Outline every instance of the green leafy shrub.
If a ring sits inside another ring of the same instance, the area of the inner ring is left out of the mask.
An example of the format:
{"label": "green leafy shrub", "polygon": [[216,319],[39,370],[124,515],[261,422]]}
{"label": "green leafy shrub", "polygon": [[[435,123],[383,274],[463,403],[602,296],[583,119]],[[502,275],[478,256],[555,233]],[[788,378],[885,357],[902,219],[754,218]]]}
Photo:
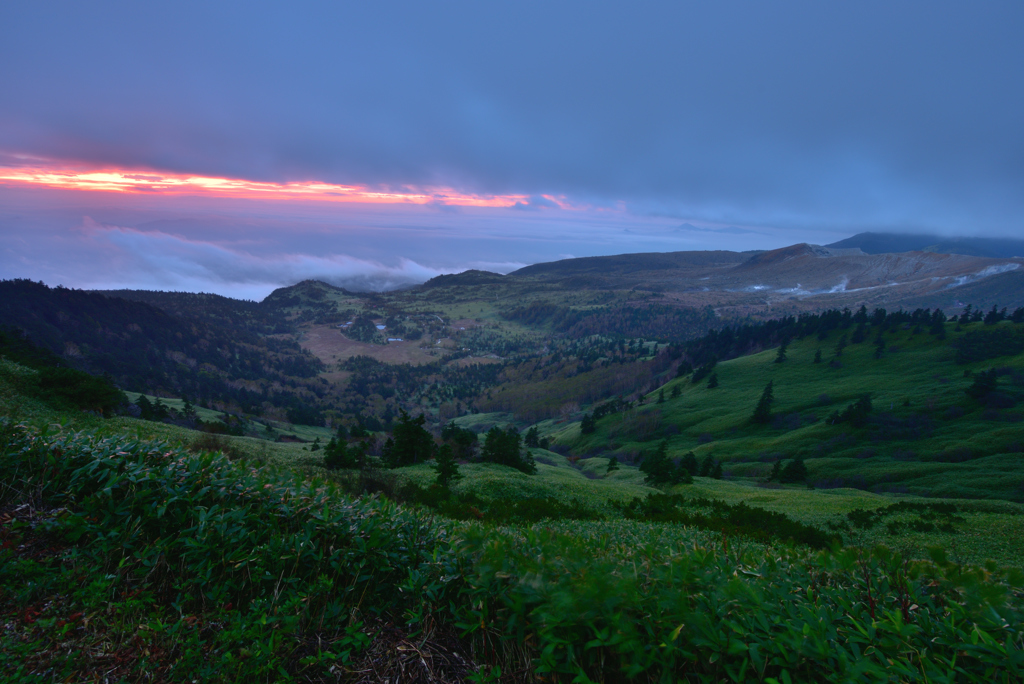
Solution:
{"label": "green leafy shrub", "polygon": [[[118,674],[122,679],[304,681],[358,677],[358,658],[376,641],[401,628],[419,648],[443,628],[468,660],[460,678],[503,671],[558,681],[1019,681],[1024,675],[1024,601],[1021,572],[956,565],[936,551],[930,561],[908,562],[884,548],[812,551],[771,541],[781,537],[827,547],[829,536],[775,513],[707,500],[657,495],[627,505],[628,520],[499,526],[447,521],[373,497],[349,498],[328,480],[300,478],[284,471],[253,469],[213,453],[194,456],[159,443],[78,433],[45,435],[0,422],[0,507],[29,498],[49,516],[30,525],[5,517],[0,527],[0,606],[10,618],[0,634],[0,677],[10,681],[77,680],[112,665],[106,644],[122,644],[117,657],[132,664]],[[575,505],[524,501],[516,507],[502,502],[509,520],[544,508],[559,517]],[[47,535],[39,561],[25,555],[19,537]],[[937,511],[921,511],[920,526],[940,522]],[[448,500],[440,488],[430,488],[440,503]],[[714,533],[693,529],[696,520]]]}

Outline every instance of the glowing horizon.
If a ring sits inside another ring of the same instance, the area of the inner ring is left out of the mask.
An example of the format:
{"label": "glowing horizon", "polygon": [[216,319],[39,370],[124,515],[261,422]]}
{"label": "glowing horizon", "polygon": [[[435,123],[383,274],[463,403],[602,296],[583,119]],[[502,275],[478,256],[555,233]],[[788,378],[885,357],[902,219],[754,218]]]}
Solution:
{"label": "glowing horizon", "polygon": [[[390,191],[374,190],[368,186],[335,184],[318,181],[280,183],[111,167],[84,169],[66,165],[38,163],[33,165],[0,166],[0,183],[32,186],[75,191],[146,195],[219,197],[232,199],[305,200],[346,203],[409,204],[425,205],[435,203],[454,206],[502,208],[510,208],[519,203],[530,203],[530,195],[481,195],[461,193],[451,188],[409,188],[404,191]],[[540,195],[564,209],[570,206],[563,197]]]}

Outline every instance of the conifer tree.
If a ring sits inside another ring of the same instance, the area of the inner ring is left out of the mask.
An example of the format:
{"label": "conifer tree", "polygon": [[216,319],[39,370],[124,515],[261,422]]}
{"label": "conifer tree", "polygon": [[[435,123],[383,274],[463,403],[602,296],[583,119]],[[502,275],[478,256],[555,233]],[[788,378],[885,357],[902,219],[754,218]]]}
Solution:
{"label": "conifer tree", "polygon": [[843,351],[847,345],[847,338],[846,333],[842,334],[837,342],[835,349],[835,355],[837,359],[842,356]]}
{"label": "conifer tree", "polygon": [[449,488],[450,484],[462,477],[458,469],[458,464],[455,459],[453,450],[450,445],[446,444],[438,448],[435,464],[431,467],[436,473],[435,484],[445,489]]}
{"label": "conifer tree", "polygon": [[425,422],[425,416],[421,415],[413,419],[402,409],[397,423],[392,432],[392,437],[386,442],[384,452],[385,461],[392,467],[399,467],[427,460],[434,456],[436,446],[431,435],[423,426]]}
{"label": "conifer tree", "polygon": [[712,456],[708,455],[701,461],[699,471],[699,476],[706,477],[710,476],[713,468],[713,461]]}
{"label": "conifer tree", "polygon": [[619,465],[617,457],[612,456],[607,466],[606,474],[619,470]]}
{"label": "conifer tree", "polygon": [[677,383],[672,389],[670,396],[673,399],[677,398],[681,395],[681,391],[680,387]]}
{"label": "conifer tree", "polygon": [[674,465],[667,455],[667,440],[663,440],[654,454],[644,458],[640,466],[640,470],[646,474],[645,481],[650,484],[663,484],[671,482],[673,478]]}
{"label": "conifer tree", "polygon": [[324,449],[325,454],[324,459],[324,467],[330,470],[355,468],[360,467],[364,454],[362,445],[358,446],[349,447],[344,440],[340,440],[335,437],[333,437]]}
{"label": "conifer tree", "polygon": [[822,359],[821,349],[819,347],[815,352],[813,363],[817,364],[821,363]]}
{"label": "conifer tree", "polygon": [[140,394],[139,398],[137,399],[136,404],[140,411],[140,417],[145,420],[152,420],[154,411],[152,404],[144,394]]}
{"label": "conifer tree", "polygon": [[943,311],[937,308],[931,319],[930,333],[936,336],[940,340],[946,339],[945,325],[946,317]]}
{"label": "conifer tree", "polygon": [[792,483],[805,481],[807,476],[807,470],[802,457],[798,456],[783,468],[780,474],[780,481],[784,483]]}
{"label": "conifer tree", "polygon": [[771,407],[774,400],[773,387],[773,381],[769,381],[763,391],[752,417],[752,421],[756,423],[763,424],[769,423],[771,419]]}
{"label": "conifer tree", "polygon": [[784,340],[778,349],[777,355],[774,361],[776,363],[781,363],[785,362],[787,358],[787,354],[788,340]]}
{"label": "conifer tree", "polygon": [[535,462],[529,451],[523,453],[521,436],[513,425],[509,425],[504,431],[496,426],[492,427],[486,434],[485,442],[481,451],[481,460],[508,466],[515,468],[527,474],[536,474],[536,468]]}
{"label": "conifer tree", "polygon": [[686,470],[691,475],[696,475],[699,471],[699,465],[695,455],[692,451],[683,456],[680,462],[680,467]]}
{"label": "conifer tree", "polygon": [[711,473],[711,478],[718,480],[722,479],[723,475],[723,469],[720,461],[716,460],[712,468]]}
{"label": "conifer tree", "polygon": [[719,384],[717,373],[712,373],[709,379],[707,386],[710,389],[718,388]]}

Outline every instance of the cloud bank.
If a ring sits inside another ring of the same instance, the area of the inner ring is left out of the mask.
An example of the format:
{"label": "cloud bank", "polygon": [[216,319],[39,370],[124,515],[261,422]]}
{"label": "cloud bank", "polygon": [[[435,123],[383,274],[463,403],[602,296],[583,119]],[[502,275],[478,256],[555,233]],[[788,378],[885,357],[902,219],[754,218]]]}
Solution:
{"label": "cloud bank", "polygon": [[282,254],[272,257],[256,255],[214,243],[187,239],[158,231],[146,231],[100,224],[88,218],[84,221],[81,231],[91,244],[91,249],[103,253],[106,263],[111,266],[105,278],[90,284],[95,289],[135,288],[229,293],[236,297],[259,300],[278,287],[291,285],[303,280],[319,280],[354,291],[385,291],[416,285],[445,272],[460,272],[469,268],[481,268],[504,273],[524,266],[516,263],[471,263],[461,268],[442,270],[422,265],[410,259],[399,258],[394,266],[341,254],[314,256],[307,254]]}
{"label": "cloud bank", "polygon": [[545,211],[544,196],[563,196],[599,207],[622,202],[632,213],[671,215],[683,220],[810,230],[901,230],[1002,235],[1019,232],[1024,215],[1024,91],[1018,85],[1024,57],[1024,5],[1018,2],[846,3],[656,2],[613,7],[581,2],[493,4],[457,0],[439,5],[412,2],[278,6],[239,2],[71,4],[54,13],[46,3],[5,3],[0,11],[0,60],[18,67],[0,70],[0,151],[132,168],[144,176],[170,172],[271,181],[320,181],[387,188],[450,187],[466,192],[523,195],[519,209]]}

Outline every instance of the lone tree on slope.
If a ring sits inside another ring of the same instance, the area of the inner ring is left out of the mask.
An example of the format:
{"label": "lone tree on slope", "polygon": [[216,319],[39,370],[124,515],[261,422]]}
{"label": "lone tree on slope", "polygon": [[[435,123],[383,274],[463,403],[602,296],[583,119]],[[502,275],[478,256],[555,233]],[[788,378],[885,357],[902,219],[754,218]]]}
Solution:
{"label": "lone tree on slope", "polygon": [[787,351],[789,340],[783,340],[778,350],[774,363],[784,363],[787,359]]}
{"label": "lone tree on slope", "polygon": [[773,381],[769,381],[765,388],[753,413],[752,420],[755,423],[765,424],[771,422],[771,407],[774,400],[773,391]]}

